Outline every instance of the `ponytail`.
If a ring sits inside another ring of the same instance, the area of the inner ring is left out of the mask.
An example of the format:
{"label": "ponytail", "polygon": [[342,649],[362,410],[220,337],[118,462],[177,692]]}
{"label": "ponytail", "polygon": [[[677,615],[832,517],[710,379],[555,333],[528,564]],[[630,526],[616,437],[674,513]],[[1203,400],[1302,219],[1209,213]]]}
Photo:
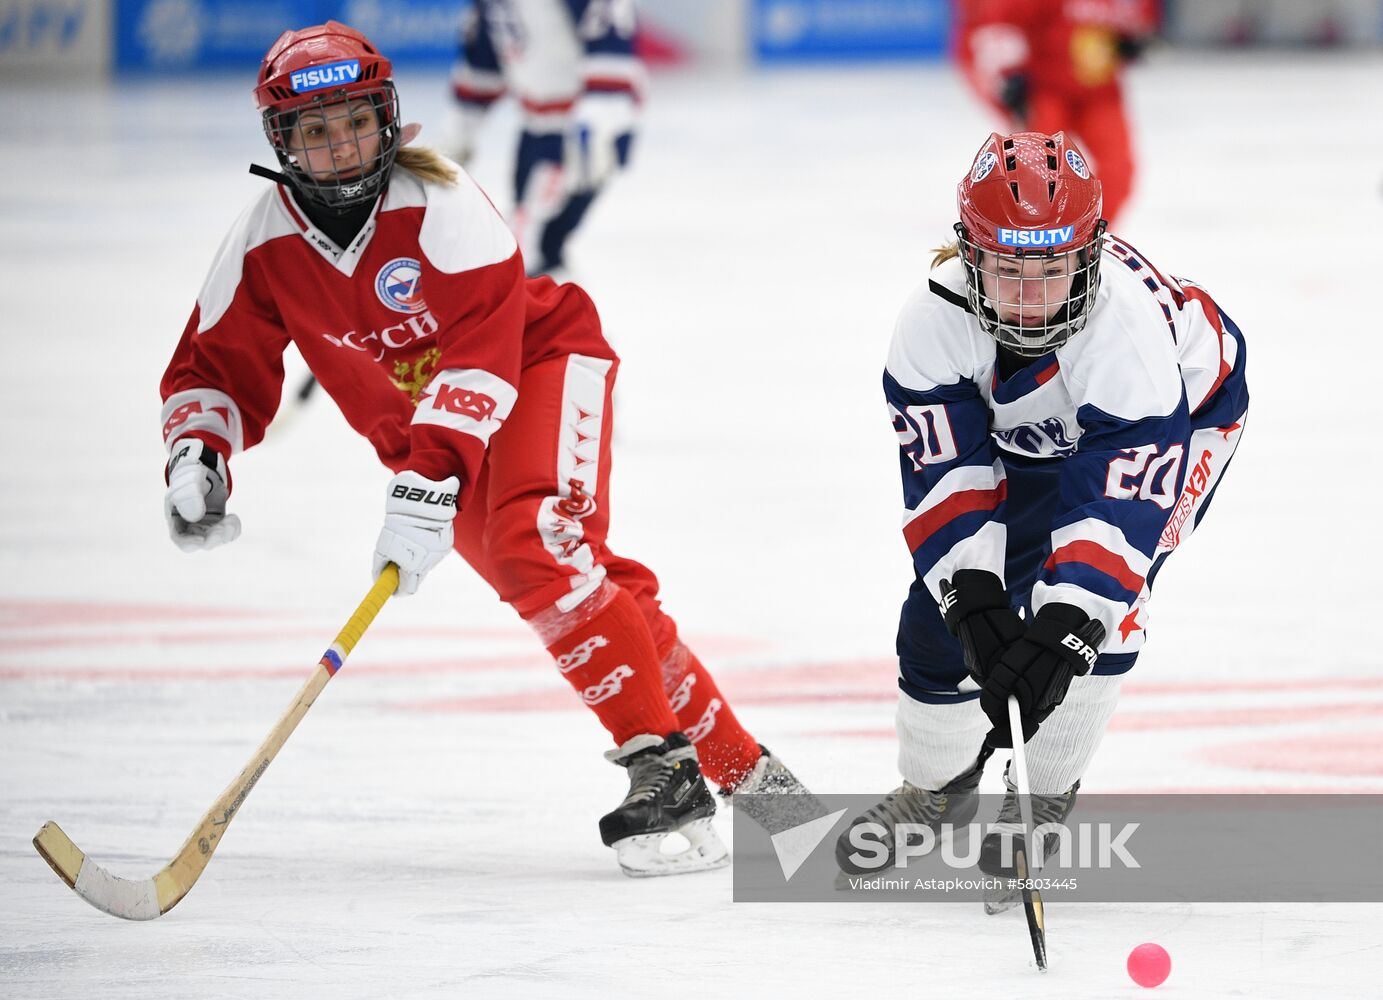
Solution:
{"label": "ponytail", "polygon": [[934,256],[931,267],[934,268],[949,260],[959,256],[959,248],[958,241],[953,240],[934,249]]}
{"label": "ponytail", "polygon": [[456,185],[458,178],[457,169],[433,149],[426,147],[404,146],[397,151],[395,162],[397,166],[404,168],[424,181],[444,186]]}

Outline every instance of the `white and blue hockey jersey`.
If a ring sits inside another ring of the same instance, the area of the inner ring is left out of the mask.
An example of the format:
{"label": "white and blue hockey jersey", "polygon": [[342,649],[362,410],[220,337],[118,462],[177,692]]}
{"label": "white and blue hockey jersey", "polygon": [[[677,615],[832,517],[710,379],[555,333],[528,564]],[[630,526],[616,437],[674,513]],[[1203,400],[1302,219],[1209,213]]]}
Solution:
{"label": "white and blue hockey jersey", "polygon": [[644,85],[643,68],[635,53],[636,8],[633,0],[478,0],[467,20],[451,81],[457,101],[483,108],[512,88],[521,102],[527,123],[539,129],[545,118],[552,118],[560,130],[562,115],[568,113],[580,93],[627,93],[637,103]]}
{"label": "white and blue hockey jersey", "polygon": [[917,573],[935,600],[940,582],[961,569],[986,569],[1004,579],[1008,545],[1008,467],[1058,464],[1048,555],[1030,595],[1033,612],[1052,601],[1076,605],[1106,627],[1105,653],[1132,653],[1142,644],[1142,609],[1153,564],[1188,534],[1237,443],[1247,405],[1242,334],[1205,291],[1190,282],[1163,275],[1124,242],[1106,235],[1096,305],[1085,328],[1063,346],[1003,380],[996,364],[997,345],[969,311],[962,263],[955,258],[939,265],[907,301],[897,322],[884,378],[888,406],[898,438],[906,509],[903,530]]}

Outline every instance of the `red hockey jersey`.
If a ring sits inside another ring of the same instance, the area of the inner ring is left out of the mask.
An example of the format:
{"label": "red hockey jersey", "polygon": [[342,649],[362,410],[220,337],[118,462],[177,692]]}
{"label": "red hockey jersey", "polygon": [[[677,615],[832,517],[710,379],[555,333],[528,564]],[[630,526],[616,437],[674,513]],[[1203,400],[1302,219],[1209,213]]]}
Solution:
{"label": "red hockey jersey", "polygon": [[504,423],[522,389],[522,370],[538,362],[573,353],[613,360],[592,301],[578,286],[526,278],[514,238],[481,190],[463,172],[455,186],[432,185],[399,167],[371,217],[349,247],[340,248],[314,226],[282,186],[267,190],[241,215],[220,248],[162,383],[164,442],[171,447],[179,437],[198,436],[229,455],[258,443],[278,407],[284,375],[281,355],[291,341],[353,428],[370,440],[383,463],[393,470],[411,469],[436,480],[458,474],[463,506],[473,488],[489,437]]}
{"label": "red hockey jersey", "polygon": [[1157,0],[965,0],[957,5],[954,32],[954,55],[973,87],[988,99],[996,99],[1002,77],[1015,72],[1026,73],[1032,88],[1072,96],[1092,91],[1117,90],[1121,64],[1119,37],[1142,38],[1154,30],[1158,20]]}

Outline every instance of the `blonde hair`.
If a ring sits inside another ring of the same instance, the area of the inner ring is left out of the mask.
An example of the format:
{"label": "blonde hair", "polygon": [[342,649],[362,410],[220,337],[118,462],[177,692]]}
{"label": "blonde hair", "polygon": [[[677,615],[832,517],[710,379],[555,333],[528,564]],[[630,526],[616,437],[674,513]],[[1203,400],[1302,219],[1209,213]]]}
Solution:
{"label": "blonde hair", "polygon": [[458,180],[458,173],[456,168],[433,149],[426,147],[404,146],[397,151],[395,163],[425,181],[445,186],[455,185]]}
{"label": "blonde hair", "polygon": [[949,260],[959,256],[959,248],[958,241],[953,240],[934,249],[934,256],[931,267],[934,268]]}

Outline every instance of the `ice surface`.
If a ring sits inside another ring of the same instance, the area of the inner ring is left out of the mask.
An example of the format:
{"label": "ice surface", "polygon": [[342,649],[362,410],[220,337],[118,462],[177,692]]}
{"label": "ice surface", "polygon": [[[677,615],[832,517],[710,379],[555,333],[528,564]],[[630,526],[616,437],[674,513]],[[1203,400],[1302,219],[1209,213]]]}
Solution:
{"label": "ice surface", "polygon": [[[246,529],[233,547],[189,558],[167,542],[162,517],[157,382],[223,232],[263,181],[244,173],[250,158],[269,163],[245,79],[123,84],[99,92],[7,83],[0,198],[0,416],[0,995],[7,997],[491,997],[957,995],[1112,997],[1137,993],[1122,966],[1133,945],[1156,940],[1173,955],[1165,997],[1374,997],[1383,906],[1084,905],[1049,908],[1051,973],[1034,973],[1021,912],[994,919],[963,905],[734,905],[728,871],[646,882],[623,878],[596,834],[595,820],[623,794],[622,776],[601,759],[605,735],[555,675],[538,644],[457,559],[437,570],[419,596],[391,603],[248,800],[207,874],[173,913],[151,924],[125,924],[86,907],[39,860],[28,839],[50,817],[117,875],[146,878],[165,862],[261,739],[364,591],[385,474],[322,398],[273,441],[236,460],[234,506]],[[949,229],[956,181],[991,125],[944,66],[656,77],[634,169],[600,204],[572,257],[622,355],[613,542],[660,573],[666,602],[755,733],[822,791],[885,791],[895,783],[891,642],[910,571],[900,534],[895,442],[884,417],[878,378],[895,313]],[[1084,787],[1088,790],[1383,790],[1383,691],[1371,603],[1380,551],[1373,428],[1383,136],[1377,128],[1378,56],[1208,55],[1154,59],[1131,78],[1142,173],[1121,233],[1162,268],[1201,281],[1247,332],[1254,404],[1245,442],[1203,530],[1160,578],[1152,639]],[[403,76],[403,109],[435,138],[445,110],[441,76]],[[503,204],[510,154],[500,113],[475,172]]]}

